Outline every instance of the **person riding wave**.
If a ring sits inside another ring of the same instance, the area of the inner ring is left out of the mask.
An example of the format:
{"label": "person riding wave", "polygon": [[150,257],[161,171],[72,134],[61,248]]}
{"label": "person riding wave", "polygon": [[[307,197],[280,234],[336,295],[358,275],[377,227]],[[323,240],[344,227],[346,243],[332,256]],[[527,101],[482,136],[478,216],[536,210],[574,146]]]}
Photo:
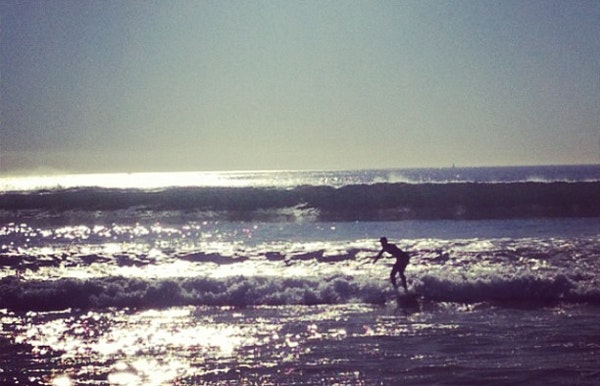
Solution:
{"label": "person riding wave", "polygon": [[388,239],[385,237],[381,237],[380,240],[382,248],[378,255],[374,258],[373,263],[376,263],[379,258],[386,252],[390,254],[396,258],[396,262],[394,264],[390,274],[390,278],[391,282],[396,290],[398,289],[398,285],[396,281],[396,274],[399,274],[405,293],[408,293],[406,278],[404,272],[409,262],[410,257],[409,254],[402,250],[394,244],[388,242]]}

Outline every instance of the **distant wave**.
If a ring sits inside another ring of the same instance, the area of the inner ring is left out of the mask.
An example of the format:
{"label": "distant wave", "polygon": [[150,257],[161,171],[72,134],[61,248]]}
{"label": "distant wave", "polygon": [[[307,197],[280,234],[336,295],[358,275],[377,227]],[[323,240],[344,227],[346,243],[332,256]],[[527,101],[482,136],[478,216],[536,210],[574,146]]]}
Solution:
{"label": "distant wave", "polygon": [[[118,277],[99,278],[86,280],[64,279],[53,281],[21,281],[13,277],[0,280],[0,307],[17,311],[103,308],[110,307],[155,308],[188,305],[229,306],[281,305],[305,305],[359,303],[382,304],[394,298],[392,290],[382,284],[376,284],[364,278],[337,275],[319,280],[315,278],[240,277],[217,279],[210,278],[147,280]],[[566,276],[544,277],[523,276],[510,279],[495,279],[476,281],[452,281],[448,279],[425,276],[412,287],[424,297],[424,302],[503,302],[514,303],[583,302],[600,304],[600,290],[594,288],[586,290],[578,289]]]}
{"label": "distant wave", "polygon": [[522,183],[477,183],[421,184],[389,183],[350,185],[336,188],[328,186],[300,186],[288,189],[240,187],[222,188],[172,188],[161,190],[83,188],[29,192],[0,193],[0,217],[6,220],[17,217],[69,214],[102,216],[104,212],[112,212],[112,216],[137,217],[141,216],[154,217],[161,213],[194,215],[198,219],[214,219],[256,221],[294,221],[299,219],[322,221],[376,221],[414,219],[471,219],[549,217],[591,217],[600,216],[600,182],[583,182],[571,183],[559,182],[547,183],[526,182]]}
{"label": "distant wave", "polygon": [[238,171],[206,172],[160,172],[92,174],[55,174],[36,176],[0,176],[0,191],[27,191],[101,187],[109,189],[160,189],[182,187],[251,187],[292,188],[303,185],[339,187],[350,185],[385,183],[407,183],[414,184],[435,183],[439,184],[454,183],[574,182],[600,182],[600,165],[556,165],[552,166],[475,167],[396,169],[330,170],[304,170]]}

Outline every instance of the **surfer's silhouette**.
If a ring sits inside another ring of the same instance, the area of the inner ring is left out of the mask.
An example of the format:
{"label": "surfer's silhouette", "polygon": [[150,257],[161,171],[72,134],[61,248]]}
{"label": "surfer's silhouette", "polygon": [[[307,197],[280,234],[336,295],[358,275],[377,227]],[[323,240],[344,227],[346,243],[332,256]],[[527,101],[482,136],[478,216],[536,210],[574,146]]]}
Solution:
{"label": "surfer's silhouette", "polygon": [[394,244],[388,242],[387,237],[381,237],[380,240],[382,247],[381,251],[378,254],[374,259],[373,263],[377,262],[378,258],[379,260],[385,251],[390,254],[396,258],[396,261],[393,266],[390,276],[391,282],[396,290],[398,290],[398,285],[396,281],[396,274],[399,274],[405,293],[408,293],[406,278],[404,274],[405,269],[409,262],[410,255],[403,251]]}

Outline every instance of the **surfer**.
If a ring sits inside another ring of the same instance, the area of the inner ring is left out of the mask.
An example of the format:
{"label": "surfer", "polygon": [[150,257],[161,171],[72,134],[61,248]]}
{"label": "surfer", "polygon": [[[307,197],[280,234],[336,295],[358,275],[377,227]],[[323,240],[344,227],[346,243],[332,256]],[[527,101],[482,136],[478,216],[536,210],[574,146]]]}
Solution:
{"label": "surfer", "polygon": [[400,276],[405,293],[408,293],[407,287],[406,278],[404,274],[405,269],[409,262],[410,255],[403,251],[394,244],[388,242],[387,237],[381,237],[380,240],[382,247],[381,251],[378,254],[374,259],[373,263],[377,262],[378,259],[386,252],[390,254],[396,258],[396,261],[393,266],[390,276],[391,282],[396,290],[398,290],[398,286],[396,280],[396,273]]}

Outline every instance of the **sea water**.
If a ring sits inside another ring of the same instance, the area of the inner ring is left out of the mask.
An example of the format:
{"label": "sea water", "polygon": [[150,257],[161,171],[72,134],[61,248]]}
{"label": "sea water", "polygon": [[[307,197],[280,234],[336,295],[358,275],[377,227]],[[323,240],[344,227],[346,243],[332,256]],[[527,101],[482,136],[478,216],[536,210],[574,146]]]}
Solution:
{"label": "sea water", "polygon": [[[508,384],[597,384],[600,374],[600,167],[593,166],[293,172],[155,173],[0,178],[0,383],[8,385],[141,385],[264,384],[269,385]],[[392,258],[372,262],[380,247],[378,239],[384,235],[412,256],[406,272],[410,291],[418,294],[416,302],[398,302],[389,280]]]}

